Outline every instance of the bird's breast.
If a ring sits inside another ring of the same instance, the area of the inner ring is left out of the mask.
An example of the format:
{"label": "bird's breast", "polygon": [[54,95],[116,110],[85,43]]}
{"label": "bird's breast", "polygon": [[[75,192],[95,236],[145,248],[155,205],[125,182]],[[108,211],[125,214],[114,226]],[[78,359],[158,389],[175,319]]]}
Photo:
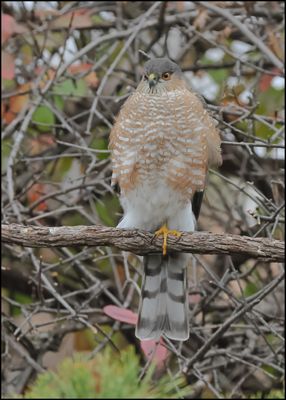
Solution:
{"label": "bird's breast", "polygon": [[152,188],[163,182],[177,190],[180,184],[183,190],[187,185],[186,197],[190,195],[193,189],[187,172],[188,165],[196,165],[195,173],[202,176],[197,183],[203,184],[203,173],[202,166],[205,150],[201,138],[202,123],[200,115],[196,115],[192,110],[191,100],[184,97],[184,93],[175,90],[161,95],[156,95],[141,93],[135,93],[128,105],[128,113],[124,108],[117,130],[117,143],[113,151],[117,159],[117,164],[120,170],[121,179],[120,186],[125,190],[129,190],[141,181],[148,181]]}

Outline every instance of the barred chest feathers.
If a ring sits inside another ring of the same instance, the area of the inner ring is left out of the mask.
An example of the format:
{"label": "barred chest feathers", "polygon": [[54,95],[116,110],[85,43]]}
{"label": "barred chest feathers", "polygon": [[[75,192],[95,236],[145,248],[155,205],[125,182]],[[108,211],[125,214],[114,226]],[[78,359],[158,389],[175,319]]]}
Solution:
{"label": "barred chest feathers", "polygon": [[152,95],[145,93],[137,92],[130,97],[121,111],[118,123],[116,144],[113,150],[113,161],[114,179],[118,179],[122,192],[126,194],[136,186],[148,180],[151,187],[164,182],[168,187],[180,192],[183,197],[190,199],[197,186],[203,186],[204,182],[206,158],[206,148],[203,118],[205,110],[200,113],[197,112],[198,100],[191,98],[191,93],[186,90],[186,96],[182,96],[182,91],[175,90],[157,95]]}

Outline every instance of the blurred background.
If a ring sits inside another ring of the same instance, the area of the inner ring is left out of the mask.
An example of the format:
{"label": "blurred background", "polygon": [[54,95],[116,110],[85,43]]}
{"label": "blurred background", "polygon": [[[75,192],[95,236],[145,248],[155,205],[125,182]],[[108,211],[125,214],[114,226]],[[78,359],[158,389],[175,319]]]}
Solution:
{"label": "blurred background", "polygon": [[[148,58],[167,56],[180,65],[190,86],[198,93],[217,122],[221,133],[223,164],[218,170],[211,170],[198,225],[198,230],[283,240],[284,234],[284,82],[283,71],[284,45],[284,2],[245,1],[179,2],[79,1],[5,1],[1,3],[2,39],[2,223],[47,226],[95,225],[116,226],[122,213],[117,193],[110,186],[111,168],[108,144],[110,129],[121,106],[140,81],[144,63]],[[31,389],[40,398],[112,397],[117,398],[283,398],[284,290],[281,264],[239,256],[194,256],[189,269],[191,332],[190,339],[183,343],[162,339],[160,343],[140,342],[134,335],[142,272],[141,257],[107,247],[24,248],[16,245],[2,244],[2,396],[25,393],[29,399]],[[235,318],[213,339],[213,335],[251,299],[257,299],[257,305]],[[41,375],[45,371],[58,371],[62,386],[55,382],[54,375]],[[208,349],[200,355],[199,350],[208,343]],[[76,362],[62,361],[70,355]]]}

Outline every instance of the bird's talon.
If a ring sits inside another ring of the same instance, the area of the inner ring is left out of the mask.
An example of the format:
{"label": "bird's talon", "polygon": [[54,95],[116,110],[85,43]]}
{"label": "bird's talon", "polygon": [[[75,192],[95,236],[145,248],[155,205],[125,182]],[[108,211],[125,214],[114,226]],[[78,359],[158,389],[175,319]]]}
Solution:
{"label": "bird's talon", "polygon": [[162,235],[163,237],[163,247],[162,245],[163,251],[163,252],[164,257],[167,253],[167,238],[170,234],[178,237],[178,240],[182,234],[182,233],[175,230],[169,230],[166,225],[165,223],[160,229],[156,231],[153,238],[152,239],[153,242],[154,238]]}

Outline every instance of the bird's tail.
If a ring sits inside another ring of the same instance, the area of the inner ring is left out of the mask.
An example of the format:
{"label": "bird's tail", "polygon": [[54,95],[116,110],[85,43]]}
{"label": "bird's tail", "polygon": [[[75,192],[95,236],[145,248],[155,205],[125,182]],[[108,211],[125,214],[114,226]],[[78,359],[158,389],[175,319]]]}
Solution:
{"label": "bird's tail", "polygon": [[178,253],[165,256],[156,254],[144,256],[144,275],[142,287],[138,322],[136,328],[136,335],[140,340],[153,339],[159,339],[163,333],[170,339],[183,341],[188,339],[189,335],[188,310],[187,277],[187,273],[186,268],[188,259],[186,254]]}

